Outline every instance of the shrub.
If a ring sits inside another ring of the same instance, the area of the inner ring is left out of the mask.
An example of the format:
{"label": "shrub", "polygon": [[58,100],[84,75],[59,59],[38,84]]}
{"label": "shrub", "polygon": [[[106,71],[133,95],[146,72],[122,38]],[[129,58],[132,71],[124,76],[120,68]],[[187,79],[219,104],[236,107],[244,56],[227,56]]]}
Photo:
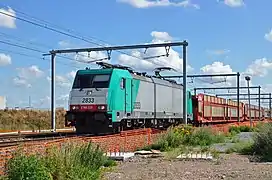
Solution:
{"label": "shrub", "polygon": [[255,129],[255,133],[253,136],[253,142],[240,142],[235,145],[235,146],[228,150],[228,152],[237,152],[243,154],[251,155],[255,155],[259,157],[261,161],[262,160],[267,161],[272,161],[272,123],[268,123],[266,124],[260,123]]}
{"label": "shrub", "polygon": [[241,132],[251,132],[255,131],[255,128],[251,128],[250,126],[243,125],[245,126],[232,126],[229,128],[229,132],[231,135],[235,135]]}
{"label": "shrub", "polygon": [[240,142],[238,142],[234,144],[234,146],[226,150],[226,153],[230,153],[235,152],[246,155],[247,154],[251,153],[252,149],[252,142],[244,141]]}
{"label": "shrub", "polygon": [[262,159],[270,161],[272,161],[272,123],[268,123],[259,127],[257,132],[254,137],[254,141],[252,147],[252,153],[253,153],[262,157]]}
{"label": "shrub", "polygon": [[62,180],[75,180],[79,179],[84,180],[95,180],[99,178],[101,171],[101,166],[107,167],[115,165],[115,161],[108,159],[98,147],[94,147],[91,143],[84,145],[73,143],[66,143],[61,149],[53,148],[49,149],[45,155],[40,157],[31,155],[32,156],[25,156],[19,153],[15,154],[13,158],[9,160],[8,164],[8,178],[12,180],[23,179],[34,179],[41,180],[45,179],[48,180],[53,179]]}
{"label": "shrub", "polygon": [[33,155],[27,157],[20,154],[18,154],[8,162],[8,179],[13,180],[23,179],[36,180],[48,180],[53,179],[48,170],[43,163],[43,161],[39,158]]}
{"label": "shrub", "polygon": [[199,128],[194,131],[193,132],[191,136],[187,136],[185,140],[187,140],[183,143],[186,144],[194,146],[200,145],[201,146],[210,146],[211,144],[223,142],[225,138],[224,137],[223,135],[219,134],[217,134],[213,133],[211,129],[205,128]]}
{"label": "shrub", "polygon": [[224,136],[220,134],[217,134],[213,133],[211,129],[207,128],[198,128],[194,129],[190,126],[177,126],[179,127],[172,128],[172,127],[167,130],[167,132],[160,137],[157,142],[152,145],[145,148],[146,150],[151,149],[157,149],[162,151],[166,151],[179,147],[183,145],[196,146],[208,146],[214,143],[224,142]]}

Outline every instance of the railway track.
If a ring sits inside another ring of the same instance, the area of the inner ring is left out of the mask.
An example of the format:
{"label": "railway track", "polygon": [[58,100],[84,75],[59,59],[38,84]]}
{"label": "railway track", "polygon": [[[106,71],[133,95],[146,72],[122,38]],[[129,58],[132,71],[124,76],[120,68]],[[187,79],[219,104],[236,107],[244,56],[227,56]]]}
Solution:
{"label": "railway track", "polygon": [[[140,132],[144,129],[137,129],[133,130],[123,131],[119,133],[103,133],[96,135],[98,134],[76,134],[76,132],[65,132],[47,133],[31,134],[27,134],[19,135],[21,134],[5,135],[0,135],[0,148],[13,146],[17,146],[24,143],[33,142],[46,141],[63,139],[64,138],[80,137],[84,138],[88,137],[99,138],[106,138],[110,136],[130,136],[134,135],[143,134],[143,132]],[[161,132],[161,130],[153,129],[152,132],[155,133]]]}
{"label": "railway track", "polygon": [[[109,136],[125,136],[130,135],[128,136],[134,135],[141,134],[140,130],[144,130],[142,129],[137,129],[133,130],[123,131],[121,132],[116,134],[110,133],[105,133],[96,135],[94,134],[75,134],[77,133],[73,131],[71,132],[57,132],[43,133],[15,134],[10,134],[0,135],[0,148],[12,146],[16,146],[24,143],[31,142],[48,141],[53,140],[57,140],[65,138],[80,137],[97,137],[97,138],[101,137],[106,138]],[[229,123],[225,124],[213,125],[214,129],[225,126],[229,126],[236,123]],[[165,130],[153,129],[152,130],[152,134],[155,133],[159,133]]]}
{"label": "railway track", "polygon": [[[74,132],[71,132],[67,133],[50,133],[32,134],[27,134],[19,135],[21,134],[7,135],[1,135],[0,138],[0,148],[2,147],[6,147],[19,145],[23,143],[30,142],[44,141],[61,139],[66,138],[72,137],[76,137],[78,135]],[[87,134],[86,136],[88,136]]]}

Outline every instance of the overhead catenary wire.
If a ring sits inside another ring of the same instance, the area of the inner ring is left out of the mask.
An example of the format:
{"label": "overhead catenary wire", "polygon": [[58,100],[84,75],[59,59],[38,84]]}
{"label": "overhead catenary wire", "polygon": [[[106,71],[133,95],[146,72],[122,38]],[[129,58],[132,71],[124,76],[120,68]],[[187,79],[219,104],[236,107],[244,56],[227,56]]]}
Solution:
{"label": "overhead catenary wire", "polygon": [[[98,43],[94,42],[82,37],[76,36],[78,35],[72,35],[74,34],[64,32],[50,27],[45,25],[40,24],[26,19],[12,15],[4,12],[0,12],[0,14],[1,14],[17,19],[30,24],[43,28],[47,29],[60,34],[64,35],[80,40],[99,46],[106,47]],[[132,57],[139,58],[136,56],[134,56],[124,52],[120,52],[122,53]]]}
{"label": "overhead catenary wire", "polygon": [[[47,25],[45,25],[25,19],[25,18],[18,17],[11,14],[6,13],[4,12],[0,12],[0,14],[1,14],[17,19],[30,24],[43,28],[50,30],[54,32],[60,33],[60,34],[64,35],[80,40],[93,44],[104,47],[106,47],[98,43],[94,42],[91,40],[86,39],[86,38],[71,34],[70,32],[68,33],[52,28]],[[151,62],[146,60],[145,60],[137,56],[132,55],[122,51],[118,50],[117,51],[117,52],[128,55],[129,56],[142,60],[149,62]],[[161,66],[161,64],[155,63],[153,60],[152,62],[153,64]],[[175,69],[175,67],[171,67],[174,69]],[[26,14],[25,12],[24,14]]]}
{"label": "overhead catenary wire", "polygon": [[[50,61],[50,60],[44,57],[39,57],[23,53],[15,51],[9,50],[4,49],[0,48],[0,51],[10,53],[19,55],[31,58],[37,59]],[[81,68],[78,66],[76,66],[69,64],[61,62],[57,61],[59,62],[56,62],[56,63],[69,66],[72,66],[76,68]]]}
{"label": "overhead catenary wire", "polygon": [[48,24],[52,26],[54,26],[65,31],[70,33],[74,33],[80,35],[82,37],[87,39],[100,41],[107,44],[112,44],[106,41],[95,37],[89,36],[88,37],[83,35],[79,32],[72,29],[63,27],[59,25],[51,23],[51,22],[44,20],[40,18],[38,18],[32,15],[30,15],[22,11],[17,8],[13,8],[14,11],[15,9],[16,14],[20,14],[24,15],[24,16],[32,19],[32,20]]}
{"label": "overhead catenary wire", "polygon": [[[5,38],[11,39],[15,39],[15,40],[20,42],[24,41],[28,44],[41,47],[44,48],[50,49],[53,48],[49,46],[41,43],[26,41],[23,39],[16,36],[11,35],[6,33],[0,32],[0,36],[7,37]],[[92,59],[96,59],[94,57],[90,57],[83,54],[77,54],[77,55],[88,58]],[[65,55],[66,54],[62,55],[65,56]],[[61,57],[63,56],[58,56]],[[88,62],[83,62],[86,63]]]}
{"label": "overhead catenary wire", "polygon": [[[9,42],[1,41],[0,39],[0,43],[16,47],[28,50],[37,52],[41,53],[45,53],[47,52],[38,49],[32,48],[25,46]],[[59,57],[73,61],[77,61],[77,62],[89,64],[87,62],[74,59],[66,56],[60,55],[57,56]]]}

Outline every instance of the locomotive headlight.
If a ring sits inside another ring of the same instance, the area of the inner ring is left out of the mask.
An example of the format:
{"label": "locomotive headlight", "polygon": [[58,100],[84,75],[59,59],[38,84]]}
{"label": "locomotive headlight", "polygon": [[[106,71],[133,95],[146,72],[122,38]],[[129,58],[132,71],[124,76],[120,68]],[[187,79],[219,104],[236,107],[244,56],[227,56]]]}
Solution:
{"label": "locomotive headlight", "polygon": [[90,91],[87,91],[87,95],[91,95],[92,93],[91,89]]}
{"label": "locomotive headlight", "polygon": [[74,110],[78,109],[78,106],[73,105],[72,104],[71,109]]}
{"label": "locomotive headlight", "polygon": [[104,105],[98,106],[98,109],[101,110],[105,110],[106,108],[106,106]]}

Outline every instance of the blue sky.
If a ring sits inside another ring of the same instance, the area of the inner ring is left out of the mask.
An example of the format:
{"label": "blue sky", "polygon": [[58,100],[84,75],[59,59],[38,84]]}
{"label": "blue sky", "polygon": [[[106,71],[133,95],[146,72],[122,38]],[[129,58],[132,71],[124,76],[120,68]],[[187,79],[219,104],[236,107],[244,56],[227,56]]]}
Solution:
{"label": "blue sky", "polygon": [[[23,13],[78,32],[96,43],[105,44],[105,42],[95,40],[91,37],[105,41],[109,44],[116,45],[171,41],[181,41],[185,40],[189,41],[188,54],[189,74],[233,73],[238,71],[252,76],[252,85],[262,85],[263,91],[271,92],[272,86],[270,80],[272,65],[272,32],[269,36],[272,26],[268,16],[272,2],[268,0],[259,1],[253,0],[248,0],[244,2],[240,0],[211,0],[207,1],[195,0],[188,1],[180,0],[164,0],[160,1],[134,0],[96,0],[75,2],[62,0],[56,1],[51,0],[43,1],[26,0],[22,1],[14,0],[2,0],[0,4],[1,12],[10,13],[18,18],[22,18],[33,21],[33,19],[26,17]],[[10,107],[18,106],[23,107],[28,105],[28,99],[30,95],[34,107],[41,108],[49,107],[50,89],[50,67],[49,56],[42,60],[42,53],[11,46],[0,42],[0,96],[7,96],[7,102]],[[0,41],[11,43],[46,52],[52,49],[95,46],[89,43],[20,21],[0,14]],[[74,73],[79,68],[85,68],[87,64],[76,62],[80,61],[93,60],[86,58],[87,54],[77,56],[73,54],[67,55],[70,59],[57,58],[57,106],[67,106],[67,99]],[[174,48],[169,58],[161,58],[147,62],[116,52],[112,54],[112,62],[130,65],[140,70],[149,70],[154,68],[154,64],[165,65],[176,67],[179,71],[182,67],[181,60],[181,48]],[[203,79],[194,81],[189,87],[210,86],[223,86],[220,84],[201,84]],[[164,49],[153,49],[147,51],[147,55],[158,55],[165,54]],[[135,56],[144,57],[143,53],[138,51],[125,51]],[[102,53],[90,55],[95,59],[107,57]],[[235,81],[231,79],[222,85],[235,85]],[[24,53],[31,57],[22,56],[17,53]],[[47,23],[39,22],[42,26]],[[209,78],[203,80],[210,82]]]}

